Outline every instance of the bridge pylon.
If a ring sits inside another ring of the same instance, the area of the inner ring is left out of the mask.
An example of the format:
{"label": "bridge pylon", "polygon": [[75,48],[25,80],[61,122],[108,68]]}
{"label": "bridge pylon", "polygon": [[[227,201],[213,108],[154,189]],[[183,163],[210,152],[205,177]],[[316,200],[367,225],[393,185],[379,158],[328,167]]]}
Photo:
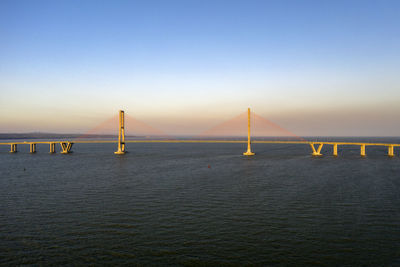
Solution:
{"label": "bridge pylon", "polygon": [[251,142],[250,125],[250,117],[251,111],[250,113],[250,108],[248,108],[248,138],[247,147],[247,151],[243,153],[243,155],[250,156],[254,155],[256,154],[251,151]]}
{"label": "bridge pylon", "polygon": [[114,153],[119,155],[124,154],[126,153],[125,148],[125,141],[124,124],[124,112],[125,111],[121,110],[119,112],[119,128],[118,145],[118,150],[115,152]]}

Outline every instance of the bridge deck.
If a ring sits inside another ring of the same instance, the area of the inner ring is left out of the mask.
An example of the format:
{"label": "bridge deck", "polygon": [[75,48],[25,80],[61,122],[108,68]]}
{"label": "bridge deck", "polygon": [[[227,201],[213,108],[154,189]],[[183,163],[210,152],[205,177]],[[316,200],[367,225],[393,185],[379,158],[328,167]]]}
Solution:
{"label": "bridge deck", "polygon": [[[352,145],[359,146],[363,145],[368,146],[389,146],[400,147],[400,144],[388,143],[379,143],[357,142],[351,142],[319,141],[269,141],[255,140],[250,143],[257,144],[257,143],[262,144],[312,144],[335,145]],[[247,143],[247,140],[125,140],[125,143]],[[93,143],[118,143],[117,140],[81,140],[77,141],[59,140],[52,141],[31,141],[9,142],[0,142],[0,145],[10,145],[15,144],[19,145],[26,144],[46,144],[66,142],[76,143],[85,143],[89,144]]]}

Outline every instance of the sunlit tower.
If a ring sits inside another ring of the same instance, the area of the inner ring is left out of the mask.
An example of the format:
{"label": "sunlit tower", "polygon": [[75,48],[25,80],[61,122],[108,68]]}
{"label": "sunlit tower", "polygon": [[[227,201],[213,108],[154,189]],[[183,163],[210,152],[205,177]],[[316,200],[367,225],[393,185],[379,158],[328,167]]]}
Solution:
{"label": "sunlit tower", "polygon": [[124,124],[124,112],[125,111],[121,110],[119,112],[119,128],[118,145],[118,150],[115,152],[113,153],[118,154],[125,154],[125,141]]}
{"label": "sunlit tower", "polygon": [[251,151],[251,142],[250,125],[250,117],[251,111],[250,113],[250,108],[248,108],[248,138],[247,147],[247,151],[243,153],[243,155],[250,156],[254,155],[256,154]]}

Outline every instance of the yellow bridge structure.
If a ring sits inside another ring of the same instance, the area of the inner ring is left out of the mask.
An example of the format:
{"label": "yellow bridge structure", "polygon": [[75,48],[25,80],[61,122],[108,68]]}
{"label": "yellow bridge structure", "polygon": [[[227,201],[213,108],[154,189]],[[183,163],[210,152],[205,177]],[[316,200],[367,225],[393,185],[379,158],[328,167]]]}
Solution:
{"label": "yellow bridge structure", "polygon": [[125,144],[128,143],[236,143],[247,144],[247,151],[242,154],[246,156],[252,156],[256,154],[251,149],[251,144],[302,144],[310,146],[313,156],[322,156],[321,151],[324,145],[332,146],[332,152],[333,156],[338,156],[338,146],[358,146],[360,149],[360,155],[365,158],[366,154],[366,147],[376,146],[387,147],[388,151],[387,156],[392,157],[394,156],[394,147],[400,147],[400,144],[386,143],[347,142],[317,141],[271,141],[257,140],[251,141],[250,107],[248,110],[248,124],[248,136],[247,140],[146,140],[125,140],[125,130],[124,111],[120,110],[119,113],[119,125],[118,140],[93,140],[71,141],[33,141],[11,142],[0,142],[0,145],[6,145],[10,146],[10,153],[17,153],[17,145],[29,145],[30,153],[36,153],[36,144],[49,144],[49,153],[56,153],[56,144],[60,145],[62,155],[63,154],[67,154],[71,152],[73,144],[86,143],[86,144],[97,143],[117,143],[117,149],[114,153],[118,155],[122,155],[126,153]]}

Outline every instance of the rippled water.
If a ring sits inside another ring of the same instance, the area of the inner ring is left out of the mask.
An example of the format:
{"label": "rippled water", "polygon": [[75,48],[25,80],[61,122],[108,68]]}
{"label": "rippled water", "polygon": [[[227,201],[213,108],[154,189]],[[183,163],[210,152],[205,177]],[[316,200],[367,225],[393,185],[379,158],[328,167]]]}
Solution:
{"label": "rippled water", "polygon": [[28,147],[19,147],[20,153],[8,154],[8,147],[0,147],[0,263],[9,265],[30,264],[38,265],[87,264],[188,265],[358,265],[381,266],[400,265],[400,157],[388,158],[386,148],[367,148],[367,158],[360,158],[358,147],[339,148],[339,158],[331,157],[331,147],[323,147],[324,157],[313,158],[307,145],[282,145],[254,144],[256,156],[248,158],[241,155],[245,148],[242,144],[128,144],[129,155],[114,156],[115,144],[76,144],[70,155],[48,154],[48,145],[38,145],[38,153],[32,155],[27,152]]}

